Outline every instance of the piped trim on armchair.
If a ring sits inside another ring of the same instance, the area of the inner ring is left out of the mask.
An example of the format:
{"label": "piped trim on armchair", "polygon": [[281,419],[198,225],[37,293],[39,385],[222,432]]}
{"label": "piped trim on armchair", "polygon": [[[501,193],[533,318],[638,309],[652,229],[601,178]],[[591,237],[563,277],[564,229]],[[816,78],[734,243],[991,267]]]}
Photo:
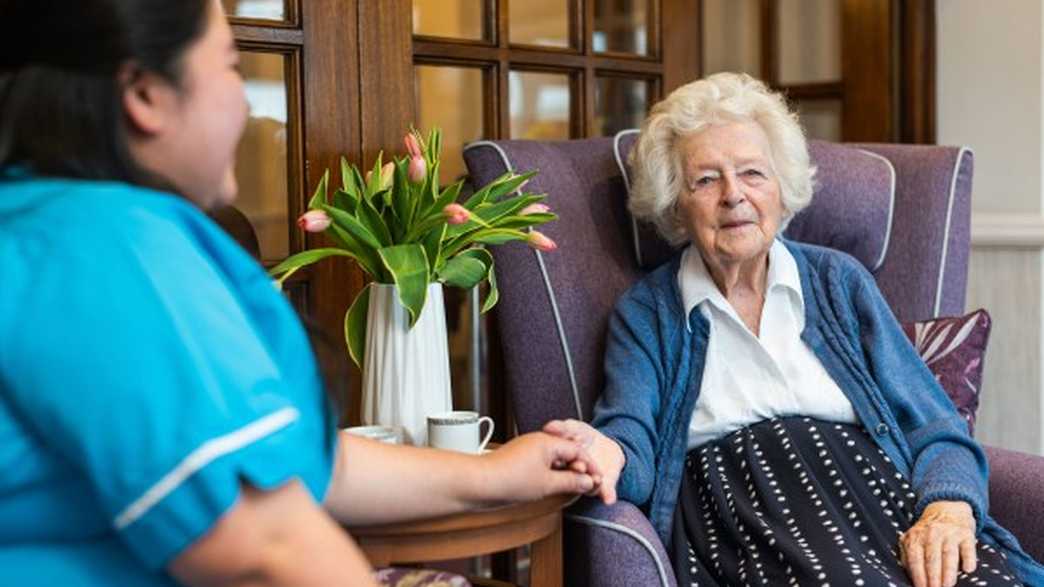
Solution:
{"label": "piped trim on armchair", "polygon": [[884,240],[879,257],[870,271],[875,273],[883,264],[886,258],[889,246],[894,214],[896,195],[896,187],[897,177],[896,170],[891,161],[882,155],[865,150],[859,148],[859,151],[874,158],[880,159],[887,166],[890,176],[890,188],[889,207],[884,236]]}
{"label": "piped trim on armchair", "polygon": [[[632,134],[637,134],[641,131],[637,129],[629,129],[620,131],[614,136],[613,145],[614,156],[621,173],[628,196],[631,190],[631,186],[629,177],[629,173],[622,156],[620,149],[620,142],[623,137]],[[640,267],[644,266],[637,222],[632,214],[628,214],[631,223],[633,247],[638,265]]]}
{"label": "piped trim on armchair", "polygon": [[[539,250],[533,249],[544,282],[558,333],[560,342],[565,360],[576,410],[576,418],[583,421],[584,417],[569,345],[558,307],[556,295],[548,274],[545,263]],[[491,147],[499,156],[507,171],[514,172],[514,168],[504,150],[493,141],[484,140],[474,142],[465,146],[465,151],[481,147]]]}
{"label": "piped trim on armchair", "polygon": [[948,244],[950,237],[951,219],[958,179],[965,154],[973,152],[967,147],[963,146],[959,148],[955,161],[949,191],[945,226],[941,251],[940,266],[933,312],[933,317],[938,317],[940,313],[945,272],[948,250]]}
{"label": "piped trim on armchair", "polygon": [[661,587],[673,587],[669,582],[663,562],[653,546],[646,538],[634,530],[623,525],[577,514],[566,514],[565,517],[572,521],[621,533],[635,540],[640,546],[646,550],[655,564]]}

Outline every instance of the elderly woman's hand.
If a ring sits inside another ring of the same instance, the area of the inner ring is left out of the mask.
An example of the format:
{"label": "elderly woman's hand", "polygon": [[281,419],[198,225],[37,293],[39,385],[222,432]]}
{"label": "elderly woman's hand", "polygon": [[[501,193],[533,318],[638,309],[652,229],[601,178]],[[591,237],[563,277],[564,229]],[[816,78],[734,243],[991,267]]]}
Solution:
{"label": "elderly woman's hand", "polygon": [[482,457],[487,466],[483,485],[496,502],[505,501],[511,502],[535,500],[554,494],[586,494],[597,488],[601,480],[598,463],[579,442],[540,432],[533,432],[514,438],[498,449]]}
{"label": "elderly woman's hand", "polygon": [[601,474],[601,482],[587,494],[600,497],[604,503],[611,505],[616,502],[616,485],[625,463],[625,457],[620,445],[588,424],[578,420],[570,419],[552,421],[547,423],[544,428],[545,432],[577,442],[586,449],[596,463]]}
{"label": "elderly woman's hand", "polygon": [[915,524],[901,536],[899,541],[902,564],[906,567],[915,587],[951,587],[956,584],[959,566],[966,573],[972,573],[976,567],[976,542],[975,533],[976,523],[971,506],[963,501],[936,501],[927,506]]}

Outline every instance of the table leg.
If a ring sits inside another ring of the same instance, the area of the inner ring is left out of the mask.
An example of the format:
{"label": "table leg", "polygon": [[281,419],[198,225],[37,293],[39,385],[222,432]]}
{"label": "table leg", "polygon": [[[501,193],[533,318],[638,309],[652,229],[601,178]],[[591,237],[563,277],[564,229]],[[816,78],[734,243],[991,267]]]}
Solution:
{"label": "table leg", "polygon": [[531,587],[562,587],[563,581],[562,527],[561,516],[559,516],[555,531],[544,538],[532,544],[531,551],[530,569],[531,579],[530,583]]}

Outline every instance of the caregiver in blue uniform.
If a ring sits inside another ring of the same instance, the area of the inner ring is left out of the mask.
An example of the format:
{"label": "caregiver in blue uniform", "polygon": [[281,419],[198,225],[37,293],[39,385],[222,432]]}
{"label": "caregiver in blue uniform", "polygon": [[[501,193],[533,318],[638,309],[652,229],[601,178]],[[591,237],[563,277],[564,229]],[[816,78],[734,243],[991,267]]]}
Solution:
{"label": "caregiver in blue uniform", "polygon": [[472,456],[418,448],[390,446],[338,433],[307,338],[292,309],[258,265],[202,212],[232,201],[236,192],[232,161],[248,113],[233,38],[218,0],[3,0],[0,11],[0,262],[0,585],[124,586],[186,585],[370,585],[369,565],[338,523],[367,524],[459,511],[465,508],[592,489],[599,480],[587,455],[575,443],[539,433],[520,437],[489,456]]}

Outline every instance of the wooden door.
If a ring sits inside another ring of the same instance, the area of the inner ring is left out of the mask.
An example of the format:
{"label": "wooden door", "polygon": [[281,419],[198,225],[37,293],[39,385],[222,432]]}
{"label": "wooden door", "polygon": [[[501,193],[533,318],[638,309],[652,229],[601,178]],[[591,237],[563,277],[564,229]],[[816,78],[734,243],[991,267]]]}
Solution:
{"label": "wooden door", "polygon": [[[368,11],[355,0],[223,0],[242,56],[242,69],[252,114],[237,155],[237,177],[241,188],[236,206],[245,213],[258,236],[262,263],[269,268],[292,254],[320,244],[322,237],[300,231],[294,221],[305,209],[307,196],[327,168],[333,168],[341,155],[358,162],[382,135],[372,129],[385,121],[360,116],[367,97],[359,67],[364,37],[357,24]],[[329,383],[337,395],[346,395],[357,375],[350,369],[340,332],[345,309],[364,283],[362,273],[347,263],[321,263],[298,272],[286,283],[285,291],[310,328]]]}
{"label": "wooden door", "polygon": [[799,111],[811,137],[837,141],[934,142],[934,4],[928,0],[703,0],[703,72],[745,71],[784,92]]}

